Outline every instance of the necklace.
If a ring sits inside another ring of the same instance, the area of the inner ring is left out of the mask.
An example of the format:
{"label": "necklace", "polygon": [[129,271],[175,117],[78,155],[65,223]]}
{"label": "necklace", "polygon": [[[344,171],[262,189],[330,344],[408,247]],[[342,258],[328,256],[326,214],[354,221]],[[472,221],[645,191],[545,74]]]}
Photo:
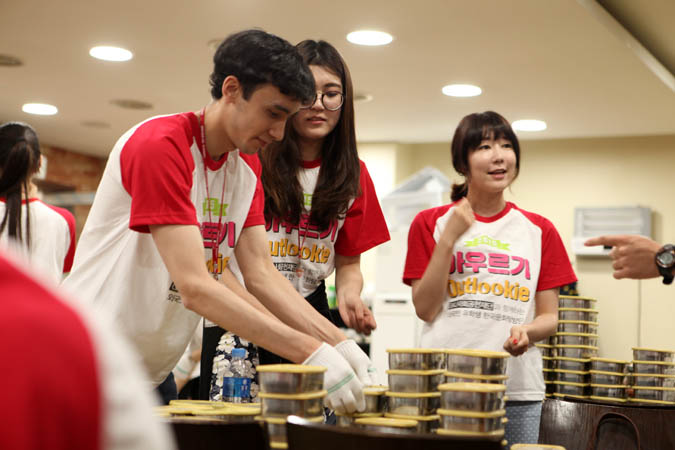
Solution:
{"label": "necklace", "polygon": [[[223,213],[222,204],[224,199],[224,195],[226,182],[226,169],[223,172],[223,181],[220,202],[217,207],[219,210],[219,216],[216,233],[211,235],[212,263],[212,274],[214,279],[218,279],[218,258],[219,240],[221,231],[222,217]],[[203,160],[204,175],[206,188],[206,200],[208,207],[209,224],[213,223],[211,211],[211,200],[209,190],[207,163],[207,155],[205,135],[205,107],[201,110],[200,117],[201,144],[201,152]]]}

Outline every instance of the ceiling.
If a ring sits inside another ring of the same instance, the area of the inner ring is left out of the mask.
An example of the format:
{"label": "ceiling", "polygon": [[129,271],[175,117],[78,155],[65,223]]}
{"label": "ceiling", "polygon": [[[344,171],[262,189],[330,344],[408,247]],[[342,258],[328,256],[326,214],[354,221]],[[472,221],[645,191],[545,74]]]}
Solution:
{"label": "ceiling", "polygon": [[[213,49],[208,42],[246,28],[259,27],[296,43],[305,38],[324,39],[336,45],[349,65],[357,93],[372,95],[373,100],[356,104],[357,134],[361,142],[447,142],[460,118],[471,112],[494,109],[512,120],[533,118],[547,121],[548,130],[536,133],[520,133],[520,137],[542,139],[675,134],[675,92],[660,80],[625,43],[582,4],[588,0],[421,0],[343,0],[339,2],[296,0],[122,0],[110,1],[88,0],[4,0],[0,17],[0,53],[18,57],[25,63],[19,67],[0,67],[0,121],[21,120],[34,125],[44,143],[92,155],[106,156],[117,138],[133,124],[154,115],[198,109],[210,100],[208,83]],[[671,0],[600,0],[601,4],[623,23],[672,74],[675,69],[675,2]],[[391,33],[395,39],[389,46],[374,48],[356,46],[344,40],[347,32],[370,27]],[[132,50],[135,59],[124,63],[102,62],[87,55],[93,45],[118,45]],[[450,83],[474,83],[484,90],[480,97],[460,99],[442,96],[441,87]],[[41,102],[57,105],[59,112],[56,116],[32,116],[21,112],[22,103]],[[126,110],[110,103],[115,99],[131,99],[152,103],[152,110]],[[86,121],[102,122],[108,126],[83,126]]]}

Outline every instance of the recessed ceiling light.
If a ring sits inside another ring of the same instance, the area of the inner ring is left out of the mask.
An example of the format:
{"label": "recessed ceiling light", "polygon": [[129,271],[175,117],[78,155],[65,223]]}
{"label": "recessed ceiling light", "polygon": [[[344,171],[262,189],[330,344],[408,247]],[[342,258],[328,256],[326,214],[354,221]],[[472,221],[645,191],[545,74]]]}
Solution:
{"label": "recessed ceiling light", "polygon": [[57,114],[58,110],[55,106],[49,104],[35,103],[27,103],[22,106],[22,111],[26,113],[38,115],[53,115]]}
{"label": "recessed ceiling light", "polygon": [[11,55],[4,54],[0,54],[0,66],[9,67],[17,67],[23,65],[22,61],[18,58]]}
{"label": "recessed ceiling light", "polygon": [[359,45],[372,46],[377,46],[386,45],[392,42],[393,38],[389,33],[372,30],[360,30],[352,32],[347,35],[347,40],[352,43]]}
{"label": "recessed ceiling light", "polygon": [[132,59],[133,55],[129,50],[123,48],[111,46],[97,46],[90,49],[89,54],[93,57],[101,60],[118,62],[125,61]]}
{"label": "recessed ceiling light", "polygon": [[359,93],[354,95],[354,102],[359,102],[364,103],[369,102],[373,100],[373,96],[370,94],[363,93]]}
{"label": "recessed ceiling light", "polygon": [[93,120],[86,120],[81,122],[80,122],[82,126],[93,128],[103,129],[104,128],[109,128],[112,126],[108,123],[103,121]]}
{"label": "recessed ceiling light", "polygon": [[455,97],[471,97],[480,95],[482,92],[481,88],[477,86],[468,84],[450,84],[452,85],[447,85],[442,88],[442,93],[445,95]]}
{"label": "recessed ceiling light", "polygon": [[142,110],[148,109],[152,109],[154,107],[151,103],[138,100],[130,99],[115,99],[110,102],[116,106],[127,109]]}
{"label": "recessed ceiling light", "polygon": [[546,122],[539,120],[517,120],[512,123],[513,129],[519,131],[541,131],[546,130],[547,126]]}

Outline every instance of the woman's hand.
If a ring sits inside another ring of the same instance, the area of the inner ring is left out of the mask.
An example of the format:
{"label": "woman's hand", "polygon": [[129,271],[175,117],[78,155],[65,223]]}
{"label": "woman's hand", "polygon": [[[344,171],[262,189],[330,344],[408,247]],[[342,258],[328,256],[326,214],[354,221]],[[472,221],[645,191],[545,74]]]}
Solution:
{"label": "woman's hand", "polygon": [[506,341],[503,346],[504,350],[511,354],[513,356],[519,356],[526,352],[528,348],[530,342],[528,333],[524,325],[516,325],[511,328],[511,332],[510,336]]}
{"label": "woman's hand", "polygon": [[462,198],[458,203],[453,210],[453,213],[447,223],[442,235],[442,239],[454,244],[459,237],[466,232],[475,221],[475,217],[470,203],[467,198]]}
{"label": "woman's hand", "polygon": [[346,294],[348,295],[341,296],[338,301],[338,307],[342,320],[348,327],[366,335],[370,335],[377,325],[371,311],[361,300],[360,296]]}

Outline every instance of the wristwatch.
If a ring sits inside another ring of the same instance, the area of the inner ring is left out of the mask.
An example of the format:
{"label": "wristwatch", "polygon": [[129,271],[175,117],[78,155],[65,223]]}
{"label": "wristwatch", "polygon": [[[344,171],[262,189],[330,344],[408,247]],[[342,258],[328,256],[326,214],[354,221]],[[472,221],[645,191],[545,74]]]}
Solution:
{"label": "wristwatch", "polygon": [[666,244],[656,253],[655,260],[658,269],[663,278],[663,284],[671,284],[673,280],[673,267],[675,267],[675,247],[671,244]]}

